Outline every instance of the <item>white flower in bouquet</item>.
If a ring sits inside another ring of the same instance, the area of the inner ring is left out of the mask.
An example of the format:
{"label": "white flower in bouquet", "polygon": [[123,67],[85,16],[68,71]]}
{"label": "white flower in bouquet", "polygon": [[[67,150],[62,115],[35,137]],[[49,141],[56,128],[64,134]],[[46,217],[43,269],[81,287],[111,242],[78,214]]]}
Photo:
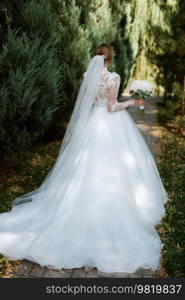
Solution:
{"label": "white flower in bouquet", "polygon": [[[136,80],[131,83],[129,88],[129,92],[132,96],[132,98],[139,99],[145,99],[150,97],[152,92],[152,90],[153,88],[151,83],[147,81],[143,80]],[[140,114],[143,115],[144,115],[144,106],[140,106]]]}

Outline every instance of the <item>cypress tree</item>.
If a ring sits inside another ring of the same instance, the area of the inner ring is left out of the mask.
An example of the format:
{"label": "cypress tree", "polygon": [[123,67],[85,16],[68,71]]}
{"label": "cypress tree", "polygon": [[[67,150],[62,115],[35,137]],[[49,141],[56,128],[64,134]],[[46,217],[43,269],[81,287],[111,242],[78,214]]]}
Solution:
{"label": "cypress tree", "polygon": [[121,92],[122,86],[126,84],[129,76],[130,64],[132,62],[132,52],[128,37],[126,36],[125,25],[126,20],[125,9],[128,1],[117,1],[99,0],[74,0],[70,1],[64,0],[54,0],[52,3],[53,10],[56,14],[58,29],[59,40],[58,47],[60,62],[63,66],[63,94],[62,92],[63,105],[58,113],[59,116],[68,120],[73,109],[80,83],[82,79],[82,75],[86,68],[91,57],[95,54],[94,51],[97,46],[102,43],[107,43],[113,45],[117,54],[111,66],[111,70],[119,73],[122,79]]}
{"label": "cypress tree", "polygon": [[[1,150],[18,150],[27,146],[44,134],[52,122],[56,111],[61,101],[59,96],[60,68],[58,63],[56,50],[57,38],[55,35],[56,27],[55,19],[51,11],[50,6],[45,0],[43,3],[38,1],[12,1],[12,4],[4,2],[4,10],[6,13],[2,42],[2,46],[0,50],[0,106],[1,114],[0,119],[1,127],[0,136]],[[17,28],[19,22],[19,27]]]}
{"label": "cypress tree", "polygon": [[52,4],[53,10],[55,11],[57,23],[58,37],[57,51],[59,59],[59,64],[63,66],[62,91],[62,102],[63,104],[60,111],[58,112],[58,116],[62,115],[64,119],[69,119],[71,113],[77,96],[78,89],[88,62],[90,58],[90,43],[87,37],[87,35],[84,29],[81,25],[81,9],[76,4],[75,0],[70,1],[64,0],[55,0]]}

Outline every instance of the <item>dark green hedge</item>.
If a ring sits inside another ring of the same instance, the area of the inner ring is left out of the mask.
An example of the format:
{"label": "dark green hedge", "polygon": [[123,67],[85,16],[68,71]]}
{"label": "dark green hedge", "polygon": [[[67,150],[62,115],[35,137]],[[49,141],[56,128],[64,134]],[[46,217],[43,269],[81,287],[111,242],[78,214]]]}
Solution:
{"label": "dark green hedge", "polygon": [[2,22],[0,29],[0,108],[1,112],[0,119],[1,126],[0,135],[1,151],[17,151],[24,148],[44,136],[50,136],[54,137],[58,130],[62,138],[62,130],[60,124],[68,121],[74,106],[82,76],[95,49],[101,43],[107,43],[114,46],[116,54],[110,70],[118,72],[122,79],[120,91],[126,84],[130,74],[130,68],[134,61],[132,51],[126,31],[127,18],[125,9],[129,1],[87,0],[39,0],[11,1],[2,0],[0,6],[0,15]]}

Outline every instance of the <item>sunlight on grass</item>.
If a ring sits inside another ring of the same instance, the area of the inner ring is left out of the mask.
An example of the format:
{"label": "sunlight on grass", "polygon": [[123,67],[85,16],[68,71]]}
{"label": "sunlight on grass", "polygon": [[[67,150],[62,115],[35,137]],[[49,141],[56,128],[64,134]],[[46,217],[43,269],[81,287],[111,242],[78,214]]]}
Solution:
{"label": "sunlight on grass", "polygon": [[[11,208],[12,201],[17,197],[35,189],[40,185],[55,161],[57,157],[59,149],[60,143],[56,141],[46,144],[42,144],[34,146],[30,151],[26,151],[20,156],[16,156],[16,154],[6,157],[6,161],[2,163],[3,167],[3,179],[1,183],[0,202],[0,212],[5,212],[10,210]],[[12,261],[0,255],[0,277],[11,277],[13,272],[19,265],[21,261]]]}
{"label": "sunlight on grass", "polygon": [[24,193],[24,191],[22,187],[17,185],[12,185],[12,187],[11,185],[9,189],[10,193],[14,194],[15,193]]}
{"label": "sunlight on grass", "polygon": [[[185,218],[185,202],[184,204],[185,192],[184,182],[185,174],[184,162],[185,152],[185,142],[183,138],[177,135],[169,134],[166,130],[162,129],[164,135],[160,137],[161,143],[161,154],[158,161],[158,166],[163,182],[171,200],[166,206],[167,214],[162,223],[156,227],[165,246],[162,252],[162,262],[160,270],[156,272],[156,277],[180,277],[185,276],[185,244],[184,240]],[[54,142],[44,145],[38,145],[24,153],[22,157],[18,157],[14,156],[7,158],[6,164],[3,173],[4,173],[0,197],[0,211],[3,212],[7,211],[11,208],[11,204],[14,199],[19,196],[33,190],[39,186],[56,160],[59,150],[60,145],[59,142]],[[12,271],[21,263],[18,261],[10,261],[2,256],[0,256],[0,277],[11,277]]]}
{"label": "sunlight on grass", "polygon": [[41,165],[43,164],[43,160],[41,156],[37,154],[29,161],[27,161],[32,167],[36,166]]}
{"label": "sunlight on grass", "polygon": [[185,188],[184,184],[185,172],[185,165],[184,161],[185,153],[185,142],[184,137],[169,133],[167,129],[161,141],[162,150],[158,166],[161,176],[170,199],[166,206],[166,216],[158,227],[158,231],[164,244],[164,248],[162,252],[162,262],[161,269],[157,273],[157,277],[185,277],[185,233],[184,235],[185,227]]}

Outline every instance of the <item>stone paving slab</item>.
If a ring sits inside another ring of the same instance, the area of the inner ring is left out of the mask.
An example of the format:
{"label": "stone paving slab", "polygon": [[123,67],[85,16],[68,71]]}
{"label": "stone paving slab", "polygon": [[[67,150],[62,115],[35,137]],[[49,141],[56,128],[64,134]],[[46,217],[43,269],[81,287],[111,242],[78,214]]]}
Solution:
{"label": "stone paving slab", "polygon": [[111,273],[106,273],[99,271],[95,268],[88,270],[85,268],[78,268],[67,270],[63,269],[59,271],[60,270],[57,270],[49,269],[45,267],[43,268],[37,264],[25,260],[22,265],[18,268],[16,272],[13,276],[13,278],[37,278],[41,277],[46,278],[149,278],[153,277],[154,273],[154,272],[150,270],[140,269],[133,273],[117,273],[119,272]]}
{"label": "stone paving slab", "polygon": [[30,273],[34,266],[35,265],[31,262],[27,261],[23,261],[23,262],[20,266],[16,271],[16,275],[18,276],[20,276],[18,275],[23,276]]}
{"label": "stone paving slab", "polygon": [[42,277],[44,273],[45,269],[36,264],[35,263],[32,269],[29,274],[33,277]]}
{"label": "stone paving slab", "polygon": [[132,118],[136,124],[141,133],[145,140],[152,154],[155,161],[157,162],[159,151],[160,153],[160,145],[159,141],[160,131],[160,127],[158,123],[157,116],[157,102],[161,101],[162,100],[156,97],[151,97],[150,99],[145,101],[145,115],[142,117],[139,112],[139,108],[138,108],[131,106],[127,109]]}
{"label": "stone paving slab", "polygon": [[[26,278],[36,278],[40,277],[51,278],[100,278],[104,277],[119,278],[149,278],[154,277],[154,272],[150,270],[140,269],[133,273],[117,273],[107,274],[99,271],[95,268],[77,268],[69,270],[70,269],[55,270],[49,269],[45,267],[43,268],[36,264],[27,260],[23,260],[23,262],[17,270],[13,276],[13,277]],[[145,102],[145,116],[143,117],[140,116],[139,111],[136,107],[129,107],[128,111],[131,116],[142,134],[151,151],[153,156],[156,161],[157,159],[157,155],[160,150],[159,139],[159,129],[157,121],[157,110],[156,105],[157,99],[153,98]]]}
{"label": "stone paving slab", "polygon": [[98,278],[99,277],[98,273],[96,269],[95,269],[88,271],[86,275],[86,278]]}
{"label": "stone paving slab", "polygon": [[72,276],[73,271],[71,269],[70,272],[66,272],[65,270],[61,270],[61,271],[49,269],[46,268],[43,274],[43,277],[52,278],[71,278]]}
{"label": "stone paving slab", "polygon": [[74,272],[72,274],[72,278],[86,278],[86,275],[87,271],[86,273],[85,268],[78,268],[74,269]]}

